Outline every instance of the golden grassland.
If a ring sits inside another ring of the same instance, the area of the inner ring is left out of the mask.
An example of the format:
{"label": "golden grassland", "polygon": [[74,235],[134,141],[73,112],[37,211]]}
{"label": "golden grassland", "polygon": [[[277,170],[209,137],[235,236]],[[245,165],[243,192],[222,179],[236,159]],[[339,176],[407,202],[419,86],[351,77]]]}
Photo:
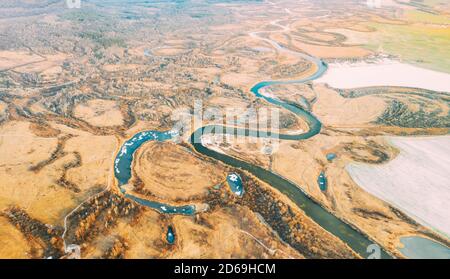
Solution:
{"label": "golden grassland", "polygon": [[29,244],[28,242],[17,228],[11,224],[8,219],[0,215],[0,228],[1,226],[0,235],[0,258],[19,259],[25,259],[29,257]]}
{"label": "golden grassland", "polygon": [[224,181],[226,176],[225,171],[218,166],[204,161],[196,156],[184,147],[171,143],[150,142],[143,145],[136,153],[133,169],[136,175],[142,182],[144,191],[147,191],[159,198],[166,201],[187,200],[194,198],[200,199],[208,193],[208,189]]}
{"label": "golden grassland", "polygon": [[[168,31],[148,40],[142,34],[130,35],[127,49],[116,45],[106,48],[102,54],[107,58],[96,65],[90,52],[79,57],[70,53],[54,52],[47,54],[20,49],[0,51],[0,70],[12,75],[13,84],[20,84],[23,74],[32,74],[56,86],[82,74],[87,82],[72,91],[84,94],[95,93],[109,95],[102,99],[95,98],[75,103],[73,111],[49,112],[48,103],[58,104],[59,97],[73,89],[57,90],[56,94],[40,98],[39,83],[27,88],[3,89],[17,98],[6,96],[0,103],[0,118],[8,116],[7,122],[0,124],[0,211],[16,205],[45,224],[62,226],[64,217],[84,200],[113,183],[112,164],[119,146],[126,138],[143,130],[165,129],[171,125],[170,117],[175,108],[190,108],[194,95],[182,88],[195,89],[206,105],[222,108],[233,107],[242,110],[250,107],[265,108],[268,104],[255,98],[248,90],[259,81],[272,79],[289,80],[307,76],[317,69],[295,55],[281,52],[265,41],[249,36],[248,31],[263,31],[260,37],[269,38],[290,49],[326,59],[362,59],[379,51],[399,56],[402,60],[446,72],[450,71],[448,48],[450,37],[447,14],[435,15],[408,9],[400,19],[359,10],[353,17],[346,14],[347,8],[333,3],[325,10],[318,9],[307,0],[301,4],[276,3],[276,8],[265,6],[271,4],[231,6],[228,20],[209,26],[185,26],[190,32],[183,29]],[[381,127],[373,123],[386,108],[387,99],[368,95],[354,99],[344,98],[334,90],[321,85],[299,85],[292,84],[268,88],[266,93],[297,104],[301,95],[324,126],[320,135],[305,141],[294,142],[282,141],[273,153],[263,151],[271,143],[266,141],[223,144],[215,147],[230,155],[269,169],[293,181],[330,211],[355,226],[400,257],[396,248],[400,236],[434,233],[412,221],[385,202],[372,196],[359,187],[344,169],[347,164],[356,161],[378,163],[396,157],[397,151],[386,143],[380,135],[418,132],[415,128]],[[145,208],[137,220],[123,218],[111,229],[97,235],[93,241],[82,244],[84,258],[110,257],[120,255],[126,258],[304,258],[303,254],[281,240],[269,225],[247,206],[228,204],[193,216],[167,216]],[[135,189],[140,195],[174,203],[190,200],[199,206],[215,186],[223,182],[229,169],[225,166],[201,158],[185,145],[151,142],[143,145],[135,154],[133,182],[142,188]],[[301,222],[316,239],[312,248],[320,256],[332,251],[337,255],[352,255],[346,245],[313,222],[285,196],[261,182],[259,187],[270,190],[277,200],[290,205],[297,213]],[[0,258],[16,258],[29,257],[32,246],[23,233],[4,216],[0,216]],[[301,119],[292,120],[293,114],[283,112],[282,117],[289,125],[281,127],[282,133],[306,131],[308,125]],[[136,104],[127,111],[137,120],[125,128],[126,115],[118,99]],[[41,19],[46,24],[70,25],[69,20],[47,15]],[[166,244],[165,235],[168,225],[174,226],[177,237],[175,245]],[[322,192],[317,185],[317,177],[322,170],[328,178],[328,191]],[[28,108],[34,116],[46,115],[38,120],[19,115],[20,108]],[[78,71],[68,73],[62,63],[69,61],[78,63]],[[421,133],[449,133],[444,129],[422,129]],[[339,156],[332,163],[326,160],[325,155],[331,151]],[[62,177],[80,191],[61,186]],[[418,110],[412,99],[396,96]],[[340,16],[325,16],[328,8]],[[35,172],[29,168],[40,164],[44,165]],[[115,92],[123,81],[127,87]],[[449,107],[441,105],[443,116]],[[105,90],[105,83],[114,84]],[[313,245],[302,238],[306,245]]]}
{"label": "golden grassland", "polygon": [[97,99],[90,100],[85,104],[81,104],[76,107],[74,111],[74,116],[84,120],[95,126],[101,127],[104,126],[119,126],[123,124],[123,117],[119,107],[116,102],[112,101],[103,100]]}

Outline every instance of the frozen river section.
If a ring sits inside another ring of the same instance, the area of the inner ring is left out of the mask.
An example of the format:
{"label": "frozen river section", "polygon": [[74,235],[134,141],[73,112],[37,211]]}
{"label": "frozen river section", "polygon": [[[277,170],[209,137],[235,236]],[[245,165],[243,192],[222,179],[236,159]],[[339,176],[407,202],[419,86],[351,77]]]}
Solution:
{"label": "frozen river section", "polygon": [[321,77],[314,81],[316,83],[326,83],[330,86],[336,88],[345,89],[366,87],[379,86],[394,86],[418,88],[439,91],[450,92],[450,74],[426,69],[411,65],[390,60],[384,60],[372,63],[363,62],[355,63],[330,63],[328,71]]}
{"label": "frozen river section", "polygon": [[373,165],[354,163],[347,165],[347,170],[357,184],[368,192],[400,209],[419,222],[447,236],[450,234],[450,136],[442,136],[438,137],[388,137],[391,144],[400,150],[400,154],[391,161],[381,165]]}

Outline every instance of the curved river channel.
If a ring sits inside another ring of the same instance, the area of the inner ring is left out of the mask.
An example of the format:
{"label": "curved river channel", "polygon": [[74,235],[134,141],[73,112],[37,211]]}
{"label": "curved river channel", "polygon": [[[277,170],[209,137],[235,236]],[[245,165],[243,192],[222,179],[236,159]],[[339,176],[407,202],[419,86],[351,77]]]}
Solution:
{"label": "curved river channel", "polygon": [[[365,235],[326,210],[301,190],[298,186],[284,178],[268,170],[207,148],[201,144],[201,136],[210,133],[220,134],[232,132],[242,134],[246,136],[267,138],[273,137],[285,140],[303,140],[308,139],[320,133],[321,123],[313,114],[294,105],[264,95],[260,93],[263,88],[274,85],[296,83],[304,83],[319,78],[327,70],[327,66],[322,60],[300,53],[294,54],[315,64],[317,69],[312,75],[304,79],[284,81],[263,81],[252,87],[251,91],[256,97],[261,98],[274,105],[285,108],[305,120],[309,126],[309,131],[299,134],[271,134],[267,132],[236,128],[227,130],[223,125],[210,125],[202,127],[195,131],[190,138],[191,143],[197,152],[220,161],[228,165],[245,170],[277,189],[288,197],[312,219],[323,228],[343,241],[365,259],[373,253],[373,249],[368,248],[373,242]],[[167,141],[178,134],[172,131],[161,132],[157,131],[145,131],[137,134],[124,143],[115,159],[114,168],[114,173],[122,192],[127,197],[143,205],[167,214],[180,214],[191,215],[195,213],[195,207],[191,205],[176,207],[139,198],[127,193],[123,187],[131,177],[131,168],[134,152],[145,142],[154,140],[159,141]],[[264,38],[276,48],[293,54],[294,52],[284,48],[275,42]],[[381,249],[381,258],[393,258],[387,253]]]}

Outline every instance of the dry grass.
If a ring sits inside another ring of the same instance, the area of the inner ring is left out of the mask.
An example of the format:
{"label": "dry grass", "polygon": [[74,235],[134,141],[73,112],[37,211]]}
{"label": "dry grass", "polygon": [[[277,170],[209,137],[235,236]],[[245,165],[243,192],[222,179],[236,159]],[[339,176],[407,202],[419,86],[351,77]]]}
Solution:
{"label": "dry grass", "polygon": [[149,142],[143,145],[135,154],[134,169],[138,177],[142,180],[145,190],[158,197],[164,200],[175,200],[179,199],[186,200],[193,197],[204,196],[209,188],[219,183],[225,179],[226,174],[221,167],[201,159],[197,157],[180,146],[170,143]]}
{"label": "dry grass", "polygon": [[11,224],[7,218],[0,216],[0,259],[22,259],[29,258],[29,245],[28,241],[24,238],[22,234],[16,227]]}
{"label": "dry grass", "polygon": [[119,107],[115,101],[110,101],[97,99],[95,100],[90,100],[85,104],[81,104],[76,107],[74,111],[74,115],[79,118],[84,120],[95,126],[103,127],[108,126],[114,126],[123,124],[123,116],[121,112]]}

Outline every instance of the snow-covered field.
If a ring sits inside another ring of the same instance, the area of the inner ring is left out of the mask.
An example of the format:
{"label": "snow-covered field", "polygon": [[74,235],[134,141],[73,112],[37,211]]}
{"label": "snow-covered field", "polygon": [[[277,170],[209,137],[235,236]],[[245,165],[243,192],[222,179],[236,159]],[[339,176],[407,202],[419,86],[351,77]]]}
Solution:
{"label": "snow-covered field", "polygon": [[399,86],[412,87],[440,91],[450,92],[450,74],[434,71],[403,63],[387,59],[382,59],[371,63],[366,62],[350,63],[330,63],[328,71],[320,78],[314,81],[318,83],[327,83],[330,87],[345,89],[352,88],[376,86]]}
{"label": "snow-covered field", "polygon": [[346,169],[358,185],[370,193],[400,209],[419,222],[449,236],[450,232],[450,136],[442,136],[438,137],[389,137],[389,142],[400,150],[400,154],[391,161],[382,165],[371,165],[356,163],[348,164]]}

